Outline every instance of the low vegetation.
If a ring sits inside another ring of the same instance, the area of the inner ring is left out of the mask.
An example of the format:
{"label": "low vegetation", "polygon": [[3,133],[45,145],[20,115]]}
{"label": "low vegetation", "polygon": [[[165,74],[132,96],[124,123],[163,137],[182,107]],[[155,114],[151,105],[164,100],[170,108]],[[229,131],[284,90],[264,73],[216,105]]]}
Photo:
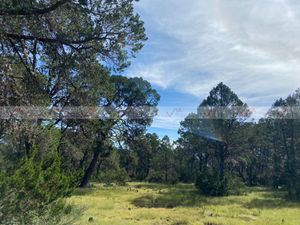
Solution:
{"label": "low vegetation", "polygon": [[257,187],[247,189],[247,193],[237,196],[215,197],[206,197],[202,195],[190,184],[185,184],[169,185],[145,183],[131,183],[127,186],[107,186],[98,184],[94,184],[89,188],[77,190],[72,197],[68,199],[68,202],[75,206],[83,208],[83,215],[74,223],[80,225],[90,224],[109,225],[131,225],[135,224],[148,225],[254,225],[298,225],[300,220],[300,204],[285,201],[285,192],[277,191],[273,192],[268,188]]}

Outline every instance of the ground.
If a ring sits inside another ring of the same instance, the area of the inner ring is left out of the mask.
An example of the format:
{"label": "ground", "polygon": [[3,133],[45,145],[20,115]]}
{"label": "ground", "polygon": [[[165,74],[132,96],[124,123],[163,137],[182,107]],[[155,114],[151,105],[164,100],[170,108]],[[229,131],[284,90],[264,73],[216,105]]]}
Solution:
{"label": "ground", "polygon": [[300,225],[300,204],[286,201],[283,192],[273,192],[266,188],[251,188],[246,194],[239,196],[217,197],[206,197],[199,195],[193,185],[186,184],[170,185],[165,185],[142,183],[129,183],[129,185],[122,187],[114,186],[106,187],[100,184],[94,184],[89,188],[77,190],[74,194],[68,201],[71,204],[82,209],[82,214],[75,219],[77,225],[93,224],[100,225],[131,225],[135,224],[144,225],[251,225]]}

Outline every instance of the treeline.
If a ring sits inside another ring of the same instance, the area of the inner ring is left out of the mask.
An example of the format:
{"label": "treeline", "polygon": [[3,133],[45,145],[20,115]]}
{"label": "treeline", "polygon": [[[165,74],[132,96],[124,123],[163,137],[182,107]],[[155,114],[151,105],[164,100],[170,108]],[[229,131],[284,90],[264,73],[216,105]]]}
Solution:
{"label": "treeline", "polygon": [[99,161],[99,166],[97,172],[93,178],[95,181],[102,182],[109,184],[115,183],[124,184],[128,181],[143,181],[174,184],[179,181],[177,171],[177,162],[175,158],[174,146],[166,135],[162,140],[156,134],[145,133],[147,134],[141,134],[132,139],[129,144],[116,147],[112,150],[110,156]]}
{"label": "treeline", "polygon": [[269,186],[278,189],[287,190],[288,198],[294,200],[300,200],[300,130],[299,109],[300,99],[299,90],[284,99],[277,100],[268,111],[266,117],[256,121],[251,120],[251,112],[248,106],[239,99],[237,95],[221,82],[210,92],[208,97],[201,102],[196,113],[189,114],[181,124],[179,131],[180,136],[177,141],[171,143],[167,136],[162,139],[158,138],[156,134],[144,134],[136,137],[127,145],[115,150],[119,167],[126,171],[126,179],[144,181],[170,183],[182,182],[195,183],[197,187],[203,194],[216,196],[239,192],[243,185],[253,186],[258,185]]}

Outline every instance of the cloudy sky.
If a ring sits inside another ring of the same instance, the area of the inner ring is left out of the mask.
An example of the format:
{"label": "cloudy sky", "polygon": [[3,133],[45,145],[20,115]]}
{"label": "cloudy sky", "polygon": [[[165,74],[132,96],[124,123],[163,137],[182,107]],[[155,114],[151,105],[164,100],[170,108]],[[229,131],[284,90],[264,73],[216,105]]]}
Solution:
{"label": "cloudy sky", "polygon": [[149,39],[144,48],[133,62],[127,73],[134,76],[140,76],[150,81],[161,94],[160,111],[150,130],[159,133],[160,135],[167,134],[175,138],[180,122],[188,112],[195,111],[202,100],[212,88],[222,81],[241,97],[254,111],[254,117],[262,116],[267,108],[279,97],[285,97],[300,86],[300,0],[294,0],[146,0],[142,0],[136,4],[136,9],[144,21]]}

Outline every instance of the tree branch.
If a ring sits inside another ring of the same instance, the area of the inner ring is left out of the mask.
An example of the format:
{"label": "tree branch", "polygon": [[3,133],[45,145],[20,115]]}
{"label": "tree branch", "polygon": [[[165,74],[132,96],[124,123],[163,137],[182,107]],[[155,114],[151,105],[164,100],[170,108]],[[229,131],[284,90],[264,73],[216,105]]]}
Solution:
{"label": "tree branch", "polygon": [[6,33],[5,35],[9,38],[15,39],[18,40],[35,40],[46,43],[57,43],[71,46],[74,45],[78,45],[86,43],[90,41],[97,40],[103,40],[106,38],[104,37],[98,37],[94,36],[86,38],[82,40],[69,40],[57,38],[39,37],[38,37],[31,35],[24,35],[20,34]]}
{"label": "tree branch", "polygon": [[18,16],[35,15],[40,15],[48,13],[55,10],[66,3],[72,1],[70,0],[61,0],[50,6],[42,9],[20,9],[0,10],[0,14],[1,16],[5,15],[14,16]]}

